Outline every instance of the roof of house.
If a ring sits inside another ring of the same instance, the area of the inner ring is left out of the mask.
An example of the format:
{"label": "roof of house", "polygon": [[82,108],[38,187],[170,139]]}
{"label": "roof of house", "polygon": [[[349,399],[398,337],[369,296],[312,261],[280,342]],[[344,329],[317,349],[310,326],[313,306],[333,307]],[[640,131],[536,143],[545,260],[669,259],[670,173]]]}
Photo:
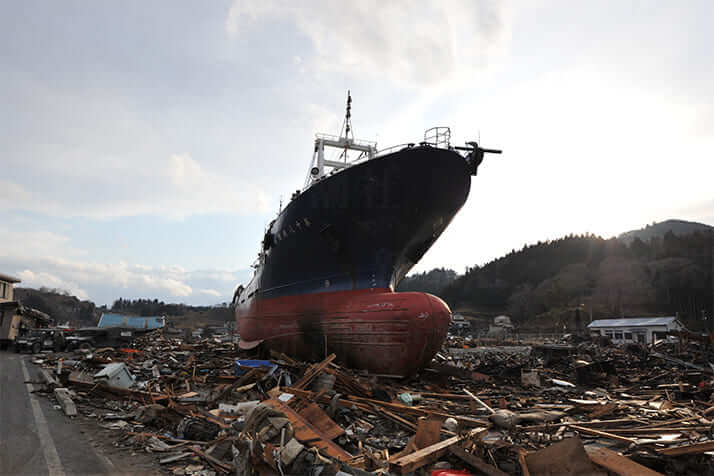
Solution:
{"label": "roof of house", "polygon": [[12,276],[0,273],[0,281],[3,281],[13,283],[18,283],[22,281],[18,278]]}
{"label": "roof of house", "polygon": [[164,327],[166,318],[158,316],[145,317],[135,316],[129,316],[113,313],[103,313],[98,323],[97,327],[101,328],[116,327],[125,327],[139,329],[156,329]]}
{"label": "roof of house", "polygon": [[595,320],[586,327],[590,328],[613,327],[624,327],[647,326],[662,326],[670,324],[678,319],[672,315],[668,317],[652,317],[630,318],[606,319]]}

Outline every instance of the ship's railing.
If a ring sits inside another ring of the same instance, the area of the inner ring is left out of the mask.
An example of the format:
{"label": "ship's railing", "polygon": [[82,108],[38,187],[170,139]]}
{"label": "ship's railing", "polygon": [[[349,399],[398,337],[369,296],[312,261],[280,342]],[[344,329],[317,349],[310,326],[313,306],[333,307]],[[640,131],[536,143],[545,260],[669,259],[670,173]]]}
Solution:
{"label": "ship's railing", "polygon": [[407,148],[413,147],[416,144],[412,143],[402,143],[404,144],[399,144],[392,146],[379,150],[375,156],[375,157],[379,157],[385,155]]}
{"label": "ship's railing", "polygon": [[424,134],[424,142],[435,147],[441,147],[449,149],[450,145],[450,140],[451,134],[450,127],[442,126],[437,126],[426,130]]}

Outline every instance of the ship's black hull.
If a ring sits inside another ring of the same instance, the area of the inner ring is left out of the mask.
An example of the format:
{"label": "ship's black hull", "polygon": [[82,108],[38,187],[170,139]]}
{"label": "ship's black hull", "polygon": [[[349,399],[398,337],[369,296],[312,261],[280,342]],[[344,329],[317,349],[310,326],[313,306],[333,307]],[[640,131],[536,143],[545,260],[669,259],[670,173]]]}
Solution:
{"label": "ship's black hull", "polygon": [[409,148],[353,166],[317,182],[291,201],[271,226],[266,237],[266,251],[263,264],[243,296],[260,300],[296,295],[365,289],[393,289],[396,285],[437,239],[467,199],[471,182],[469,167],[463,157],[453,151],[425,146]]}

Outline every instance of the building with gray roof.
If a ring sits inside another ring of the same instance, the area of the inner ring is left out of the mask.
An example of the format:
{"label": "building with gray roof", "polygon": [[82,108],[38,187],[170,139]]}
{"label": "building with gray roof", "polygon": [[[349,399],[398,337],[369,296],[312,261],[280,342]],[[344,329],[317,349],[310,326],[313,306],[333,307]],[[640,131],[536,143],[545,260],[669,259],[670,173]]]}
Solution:
{"label": "building with gray roof", "polygon": [[588,325],[591,335],[599,335],[609,337],[613,343],[620,344],[633,343],[650,344],[657,340],[664,339],[669,331],[675,331],[685,329],[682,324],[675,316],[668,316],[664,317],[647,317],[625,318],[602,319],[594,321]]}

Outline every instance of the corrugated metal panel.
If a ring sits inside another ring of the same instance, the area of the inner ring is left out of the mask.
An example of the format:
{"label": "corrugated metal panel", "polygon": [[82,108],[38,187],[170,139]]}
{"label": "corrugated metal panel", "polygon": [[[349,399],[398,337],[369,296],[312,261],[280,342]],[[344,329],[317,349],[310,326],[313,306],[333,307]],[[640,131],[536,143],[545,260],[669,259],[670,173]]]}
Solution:
{"label": "corrugated metal panel", "polygon": [[670,317],[654,317],[632,318],[606,319],[596,320],[589,324],[587,328],[616,327],[651,326],[662,326],[670,324],[677,319],[671,315]]}
{"label": "corrugated metal panel", "polygon": [[133,316],[129,316],[113,313],[103,313],[97,326],[102,328],[115,327],[125,327],[139,329],[156,329],[164,327],[165,323],[165,318],[158,316],[145,317]]}

